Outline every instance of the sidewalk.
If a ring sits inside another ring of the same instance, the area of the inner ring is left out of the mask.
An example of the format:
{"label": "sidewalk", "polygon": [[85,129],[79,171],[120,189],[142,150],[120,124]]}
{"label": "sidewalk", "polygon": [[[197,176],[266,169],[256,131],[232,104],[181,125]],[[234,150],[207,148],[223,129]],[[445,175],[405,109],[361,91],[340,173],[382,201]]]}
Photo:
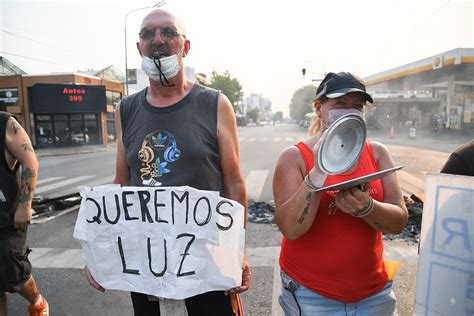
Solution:
{"label": "sidewalk", "polygon": [[446,130],[435,132],[428,130],[416,129],[416,138],[408,138],[408,129],[402,128],[394,129],[394,133],[390,136],[390,130],[368,130],[367,137],[372,140],[378,141],[384,144],[400,145],[410,147],[422,148],[450,153],[456,148],[474,138],[474,131],[464,132],[453,130]]}
{"label": "sidewalk", "polygon": [[72,155],[99,152],[105,152],[112,151],[116,149],[116,144],[114,141],[113,143],[109,143],[105,145],[97,145],[79,146],[61,147],[43,148],[35,149],[35,151],[37,158],[56,156]]}

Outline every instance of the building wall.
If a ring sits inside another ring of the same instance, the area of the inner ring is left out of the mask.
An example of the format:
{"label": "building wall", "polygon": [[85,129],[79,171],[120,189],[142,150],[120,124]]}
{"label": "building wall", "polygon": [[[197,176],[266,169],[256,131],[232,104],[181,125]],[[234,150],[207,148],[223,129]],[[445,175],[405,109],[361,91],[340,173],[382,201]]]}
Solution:
{"label": "building wall", "polygon": [[[68,74],[55,74],[31,76],[32,75],[20,76],[0,76],[0,88],[17,88],[19,92],[19,98],[16,104],[6,108],[7,112],[14,113],[29,135],[33,142],[35,142],[33,113],[31,111],[31,101],[29,97],[29,88],[38,83],[49,84],[65,84],[88,85],[98,85],[105,86],[107,91],[119,92],[124,97],[124,84],[107,80],[92,76],[76,73]],[[105,144],[108,138],[107,135],[106,112],[102,112],[99,117],[101,124],[102,143]],[[115,105],[107,106],[107,112],[113,112]]]}

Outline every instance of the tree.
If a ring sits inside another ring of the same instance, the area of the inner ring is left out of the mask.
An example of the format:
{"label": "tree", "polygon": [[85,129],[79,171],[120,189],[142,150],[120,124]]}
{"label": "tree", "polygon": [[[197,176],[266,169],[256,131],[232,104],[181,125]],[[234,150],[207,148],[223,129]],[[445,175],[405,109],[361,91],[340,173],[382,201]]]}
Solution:
{"label": "tree", "polygon": [[257,123],[259,120],[260,113],[259,109],[255,107],[248,111],[247,112],[246,117],[250,120],[251,120],[255,123]]}
{"label": "tree", "polygon": [[291,100],[290,109],[290,117],[298,121],[304,119],[305,114],[309,113],[313,111],[313,104],[315,91],[315,87],[311,85],[307,85],[295,91]]}
{"label": "tree", "polygon": [[214,69],[211,75],[211,80],[210,87],[220,91],[228,97],[233,107],[235,112],[237,112],[237,104],[242,98],[244,94],[240,83],[237,78],[231,76],[230,72],[227,70],[222,74],[217,73]]}
{"label": "tree", "polygon": [[277,112],[273,114],[273,121],[282,121],[283,119],[283,112],[281,111],[277,111]]}

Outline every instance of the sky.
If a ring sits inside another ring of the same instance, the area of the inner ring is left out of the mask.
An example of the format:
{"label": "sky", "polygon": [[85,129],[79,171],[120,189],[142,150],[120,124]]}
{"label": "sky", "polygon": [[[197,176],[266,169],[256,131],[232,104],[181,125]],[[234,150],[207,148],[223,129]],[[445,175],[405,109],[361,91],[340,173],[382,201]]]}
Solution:
{"label": "sky", "polygon": [[[267,0],[203,0],[197,1],[169,0],[161,7],[174,13],[185,23],[191,44],[191,50],[184,63],[199,72],[207,73],[228,71],[239,80],[246,95],[253,92],[272,100],[273,110],[288,113],[292,95],[298,88],[310,84],[316,85],[322,73],[346,71],[365,77],[460,47],[474,47],[474,0],[293,0],[289,1]],[[127,42],[127,54],[128,68],[139,68],[141,60],[135,46],[141,21],[149,9],[130,11],[155,5],[160,1],[142,0],[0,0],[0,54],[28,73],[34,74],[104,68],[111,65],[125,70],[125,37]],[[301,68],[307,68],[307,75],[303,78]]]}

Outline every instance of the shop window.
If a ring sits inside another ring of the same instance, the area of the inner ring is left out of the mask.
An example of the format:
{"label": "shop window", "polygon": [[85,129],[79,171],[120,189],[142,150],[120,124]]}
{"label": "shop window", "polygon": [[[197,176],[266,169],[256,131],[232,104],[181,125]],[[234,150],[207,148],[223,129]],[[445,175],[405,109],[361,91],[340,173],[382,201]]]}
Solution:
{"label": "shop window", "polygon": [[98,115],[94,113],[88,114],[68,114],[36,115],[36,146],[40,147],[55,146],[86,145],[100,143],[100,133]]}

